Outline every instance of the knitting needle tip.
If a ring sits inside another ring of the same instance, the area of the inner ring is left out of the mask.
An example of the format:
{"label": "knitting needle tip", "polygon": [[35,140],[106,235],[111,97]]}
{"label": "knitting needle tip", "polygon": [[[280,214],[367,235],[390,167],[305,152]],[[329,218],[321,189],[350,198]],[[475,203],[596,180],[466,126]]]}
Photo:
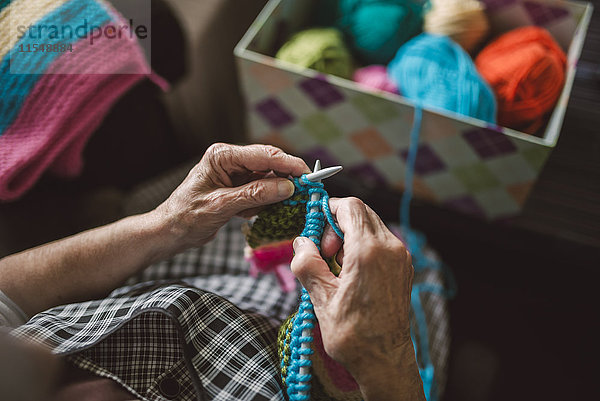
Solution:
{"label": "knitting needle tip", "polygon": [[319,182],[324,179],[328,178],[336,174],[344,168],[341,166],[332,166],[334,167],[330,167],[323,169],[318,170],[312,173],[306,175],[306,179],[309,181],[315,182]]}

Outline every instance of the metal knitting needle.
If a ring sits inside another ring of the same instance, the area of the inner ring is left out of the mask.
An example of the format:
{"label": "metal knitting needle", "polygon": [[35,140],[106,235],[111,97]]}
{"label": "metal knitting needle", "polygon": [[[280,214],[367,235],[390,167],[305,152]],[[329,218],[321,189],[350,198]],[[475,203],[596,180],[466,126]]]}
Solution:
{"label": "metal knitting needle", "polygon": [[[321,170],[321,165],[320,160],[316,160],[314,168],[312,173],[306,175],[306,179],[313,182],[321,182],[321,180],[332,176],[342,170],[342,166],[329,167]],[[310,201],[315,202],[320,200],[320,193],[312,193]],[[299,370],[300,375],[305,375],[309,374],[309,370],[307,367],[301,366]],[[311,329],[304,329],[302,333],[303,338],[311,336]],[[319,207],[315,206],[310,209],[310,212],[314,213],[319,211]],[[308,349],[309,345],[304,342],[301,345],[301,349]],[[301,360],[305,360],[309,359],[309,355],[300,355]],[[310,236],[311,239],[318,240],[317,236]],[[311,322],[307,320],[304,320],[303,325]],[[308,392],[298,392],[302,395],[306,395]],[[302,381],[300,385],[305,384]]]}
{"label": "metal knitting needle", "polygon": [[[301,366],[298,373],[302,376],[309,374],[309,368],[305,366]],[[315,165],[311,174],[316,174],[321,168],[320,160],[316,160]],[[310,329],[303,329],[302,337],[310,337],[312,333]],[[311,201],[318,201],[320,198],[320,194],[315,193],[311,195]],[[309,349],[308,343],[302,341],[301,345],[301,349]],[[302,354],[300,357],[301,360],[309,360],[309,355]],[[312,207],[309,212],[318,212],[318,207]],[[303,320],[302,325],[306,324],[311,323],[309,320]],[[301,395],[306,395],[308,392],[302,391],[298,393]],[[316,236],[310,236],[311,239],[316,239]],[[306,382],[300,382],[299,385],[304,385]],[[318,179],[315,181],[320,182],[320,180]],[[306,177],[308,180],[308,175]],[[301,183],[305,184],[304,182]]]}
{"label": "metal knitting needle", "polygon": [[[313,182],[319,182],[324,179],[328,178],[336,174],[344,168],[341,166],[335,166],[329,167],[324,169],[314,170],[314,172],[306,175],[306,180]],[[306,184],[301,178],[302,184]]]}
{"label": "metal knitting needle", "polygon": [[320,159],[318,159],[315,161],[315,165],[313,169],[313,173],[315,173],[320,170],[321,170],[321,166]]}

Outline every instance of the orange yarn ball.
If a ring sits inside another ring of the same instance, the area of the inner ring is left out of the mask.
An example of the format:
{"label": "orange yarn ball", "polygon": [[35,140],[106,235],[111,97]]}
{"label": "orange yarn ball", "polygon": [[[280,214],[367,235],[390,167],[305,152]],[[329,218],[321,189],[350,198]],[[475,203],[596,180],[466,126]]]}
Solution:
{"label": "orange yarn ball", "polygon": [[543,126],[546,115],[554,106],[564,86],[566,58],[565,53],[546,30],[533,26],[527,26],[510,31],[500,36],[485,47],[476,58],[475,63],[482,76],[493,87],[498,103],[498,124],[532,134]]}

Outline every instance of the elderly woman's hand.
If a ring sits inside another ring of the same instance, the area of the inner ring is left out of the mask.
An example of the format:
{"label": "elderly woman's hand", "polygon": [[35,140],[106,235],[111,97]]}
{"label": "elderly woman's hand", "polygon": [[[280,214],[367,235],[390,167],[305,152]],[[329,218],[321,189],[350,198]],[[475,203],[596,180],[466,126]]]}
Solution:
{"label": "elderly woman's hand", "polygon": [[298,237],[294,243],[295,254],[291,266],[293,271],[310,294],[321,331],[325,350],[331,357],[344,365],[357,381],[365,398],[369,400],[425,400],[410,334],[409,314],[413,269],[410,256],[403,243],[390,232],[373,210],[356,198],[330,199],[331,210],[335,214],[345,238],[343,246],[331,230],[325,232],[322,242],[323,257],[331,257],[338,251],[338,261],[343,269],[338,278],[333,275],[310,239]]}
{"label": "elderly woman's hand", "polygon": [[248,216],[256,212],[260,207],[283,200],[291,196],[294,190],[293,184],[287,179],[278,176],[299,176],[310,171],[306,164],[300,159],[289,155],[274,146],[259,145],[239,146],[224,144],[214,144],[206,152],[203,158],[190,172],[183,182],[164,203],[157,208],[156,212],[167,221],[176,237],[180,248],[201,245],[214,237],[219,228],[235,215]]}
{"label": "elderly woman's hand", "polygon": [[188,247],[200,245],[212,238],[220,227],[234,215],[247,215],[264,205],[285,199],[293,193],[292,182],[275,174],[299,176],[310,171],[304,162],[271,146],[255,145],[245,147],[221,144],[217,144],[210,147],[200,162],[191,171],[183,182],[164,203],[151,212],[128,217],[108,225],[87,231],[55,242],[0,259],[0,289],[30,315],[57,305],[103,297],[131,276],[151,264],[163,260]]}

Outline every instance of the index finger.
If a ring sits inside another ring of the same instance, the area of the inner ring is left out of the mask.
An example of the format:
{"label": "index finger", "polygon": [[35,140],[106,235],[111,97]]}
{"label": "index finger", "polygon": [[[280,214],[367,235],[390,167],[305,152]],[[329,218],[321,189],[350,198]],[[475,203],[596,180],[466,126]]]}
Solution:
{"label": "index finger", "polygon": [[349,197],[351,198],[330,198],[330,208],[333,215],[335,215],[337,221],[340,228],[343,232],[346,241],[353,241],[355,237],[362,239],[367,235],[374,235],[377,229],[377,225],[371,215],[372,210],[365,205],[362,201],[357,198]]}
{"label": "index finger", "polygon": [[220,167],[230,174],[231,173],[242,171],[274,171],[281,174],[298,177],[306,173],[310,173],[310,169],[302,159],[288,154],[284,152],[280,149],[269,145],[249,145],[245,146],[229,145],[217,146],[215,156]]}

